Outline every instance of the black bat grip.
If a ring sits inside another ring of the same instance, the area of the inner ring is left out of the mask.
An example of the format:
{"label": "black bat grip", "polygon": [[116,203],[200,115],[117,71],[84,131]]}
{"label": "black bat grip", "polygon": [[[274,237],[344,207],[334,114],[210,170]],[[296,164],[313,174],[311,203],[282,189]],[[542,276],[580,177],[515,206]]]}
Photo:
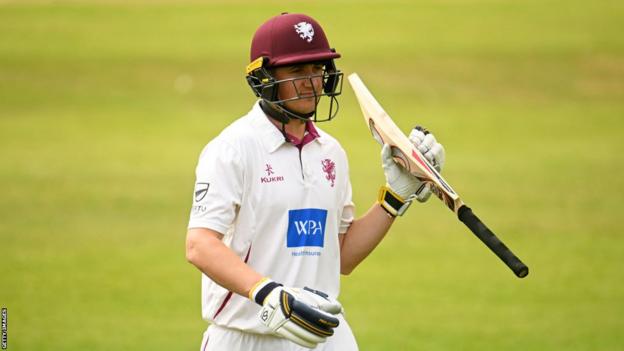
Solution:
{"label": "black bat grip", "polygon": [[511,251],[472,211],[468,206],[462,205],[458,210],[458,218],[493,252],[512,270],[517,277],[522,278],[528,275],[529,271],[528,267],[516,256]]}

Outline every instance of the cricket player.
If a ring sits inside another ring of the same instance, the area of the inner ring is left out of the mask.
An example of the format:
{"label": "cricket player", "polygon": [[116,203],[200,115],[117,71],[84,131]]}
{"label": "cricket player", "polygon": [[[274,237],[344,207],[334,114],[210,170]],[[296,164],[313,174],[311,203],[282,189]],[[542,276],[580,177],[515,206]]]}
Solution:
{"label": "cricket player", "polygon": [[[272,18],[260,26],[252,39],[247,81],[258,100],[247,114],[231,124],[206,146],[199,157],[193,202],[186,242],[186,258],[202,272],[202,315],[210,324],[203,338],[200,350],[307,350],[344,351],[357,350],[358,346],[339,302],[340,274],[348,274],[378,245],[398,215],[402,215],[413,200],[426,201],[430,194],[429,188],[394,162],[388,144],[382,148],[382,164],[387,182],[381,189],[379,198],[362,217],[355,219],[347,156],[338,141],[317,126],[318,122],[331,120],[336,115],[343,74],[336,67],[333,61],[341,55],[331,48],[322,27],[308,15],[286,13]],[[444,148],[425,129],[415,128],[409,138],[436,168],[441,169],[444,162]],[[327,111],[318,111],[320,98],[329,99]]]}

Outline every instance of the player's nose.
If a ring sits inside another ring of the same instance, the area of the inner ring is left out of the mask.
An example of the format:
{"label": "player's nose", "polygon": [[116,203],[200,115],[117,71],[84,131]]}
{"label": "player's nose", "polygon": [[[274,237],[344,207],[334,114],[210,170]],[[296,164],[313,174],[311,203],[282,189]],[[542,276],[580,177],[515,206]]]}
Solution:
{"label": "player's nose", "polygon": [[309,93],[316,92],[318,92],[320,87],[322,84],[322,78],[320,77],[308,77],[304,79],[302,79],[302,90]]}

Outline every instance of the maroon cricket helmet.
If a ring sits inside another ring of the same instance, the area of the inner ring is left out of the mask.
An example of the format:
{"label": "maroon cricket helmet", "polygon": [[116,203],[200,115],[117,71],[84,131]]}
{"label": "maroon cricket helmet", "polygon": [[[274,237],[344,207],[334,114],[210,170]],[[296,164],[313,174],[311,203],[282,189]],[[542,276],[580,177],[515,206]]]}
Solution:
{"label": "maroon cricket helmet", "polygon": [[252,40],[250,55],[250,63],[262,56],[268,59],[267,67],[272,67],[311,62],[328,61],[340,57],[339,53],[332,49],[322,28],[317,21],[307,15],[283,13],[268,20],[258,28]]}

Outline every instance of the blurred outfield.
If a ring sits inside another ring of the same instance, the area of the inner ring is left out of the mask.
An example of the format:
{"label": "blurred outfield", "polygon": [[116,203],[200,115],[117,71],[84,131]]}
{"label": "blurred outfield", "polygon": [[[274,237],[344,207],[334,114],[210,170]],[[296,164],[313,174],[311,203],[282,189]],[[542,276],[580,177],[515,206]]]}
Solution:
{"label": "blurred outfield", "polygon": [[[273,2],[151,2],[37,3],[0,0],[0,305],[9,307],[9,350],[197,350],[205,325],[200,316],[200,274],[184,260],[184,241],[197,157],[203,145],[234,119],[247,111],[254,100],[243,78],[252,31],[267,18],[284,11],[309,13],[323,24],[331,42],[344,56],[337,63],[346,73],[357,72],[404,130],[419,122],[431,129],[447,148],[446,177],[472,208],[532,268],[529,277],[519,281],[435,199],[425,206],[414,205],[375,252],[350,276],[344,278],[342,299],[362,350],[624,350],[624,227],[622,223],[624,180],[624,4],[620,1],[540,1],[452,0],[413,2],[318,1],[313,4]],[[321,127],[338,137],[349,154],[357,211],[362,214],[374,200],[383,176],[378,159],[379,148],[369,136],[350,88],[345,84],[339,119]]]}

